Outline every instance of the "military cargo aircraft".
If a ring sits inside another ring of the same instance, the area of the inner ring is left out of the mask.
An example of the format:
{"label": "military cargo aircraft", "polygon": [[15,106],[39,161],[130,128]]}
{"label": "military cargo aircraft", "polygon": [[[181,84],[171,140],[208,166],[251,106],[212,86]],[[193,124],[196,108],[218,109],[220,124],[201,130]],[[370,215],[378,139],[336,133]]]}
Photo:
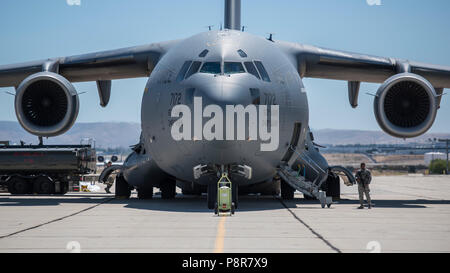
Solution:
{"label": "military cargo aircraft", "polygon": [[187,194],[200,194],[207,191],[208,208],[214,208],[216,197],[218,177],[227,172],[233,183],[233,199],[237,206],[239,189],[240,193],[280,194],[283,199],[293,199],[295,189],[303,192],[306,197],[320,199],[322,207],[331,205],[329,198],[339,196],[339,174],[354,183],[354,177],[347,169],[337,166],[330,166],[320,153],[309,127],[307,93],[302,78],[321,78],[347,81],[350,106],[357,107],[360,82],[382,83],[374,99],[374,114],[379,125],[386,133],[399,138],[412,138],[425,133],[433,125],[444,88],[450,88],[450,67],[420,63],[412,61],[358,54],[259,37],[243,31],[241,27],[241,0],[225,0],[225,28],[201,33],[188,38],[108,51],[0,66],[0,87],[16,87],[15,108],[18,121],[28,132],[40,137],[50,137],[62,134],[71,128],[77,117],[79,106],[78,94],[72,83],[96,80],[101,106],[106,107],[110,98],[112,80],[140,77],[149,77],[143,93],[141,116],[142,133],[139,142],[125,161],[116,180],[116,196],[129,198],[131,189],[137,189],[139,198],[153,198],[153,187],[159,187],[163,199],[175,198],[177,185]]}

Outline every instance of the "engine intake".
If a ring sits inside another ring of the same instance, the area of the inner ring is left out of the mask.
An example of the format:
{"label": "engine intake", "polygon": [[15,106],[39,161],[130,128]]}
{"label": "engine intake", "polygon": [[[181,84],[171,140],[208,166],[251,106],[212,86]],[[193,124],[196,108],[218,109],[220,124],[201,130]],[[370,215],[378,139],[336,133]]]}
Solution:
{"label": "engine intake", "polygon": [[387,80],[378,90],[374,103],[374,110],[377,121],[380,127],[387,133],[395,137],[408,138],[416,137],[423,134],[429,130],[433,124],[436,117],[438,107],[436,91],[429,81],[418,75],[410,73],[402,73],[393,76]]}
{"label": "engine intake", "polygon": [[30,133],[38,136],[47,137],[57,136],[64,133],[72,127],[77,117],[79,109],[79,102],[78,95],[73,85],[66,79],[58,74],[50,72],[40,72],[27,77],[18,87],[16,92],[15,105],[16,115],[21,126]]}

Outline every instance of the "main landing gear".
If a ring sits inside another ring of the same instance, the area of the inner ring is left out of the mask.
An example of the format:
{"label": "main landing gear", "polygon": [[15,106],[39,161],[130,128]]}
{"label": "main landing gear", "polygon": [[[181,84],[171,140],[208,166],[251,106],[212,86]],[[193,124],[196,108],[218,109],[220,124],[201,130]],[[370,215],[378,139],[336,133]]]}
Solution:
{"label": "main landing gear", "polygon": [[116,178],[115,185],[115,197],[118,199],[129,199],[131,194],[131,190],[129,185],[125,179],[122,173],[119,173]]}
{"label": "main landing gear", "polygon": [[[162,199],[167,199],[165,200],[174,199],[176,195],[176,179],[171,177],[165,181],[160,184],[161,198]],[[137,189],[138,193],[138,198],[141,199],[152,199],[153,197],[153,187],[151,184],[149,187],[143,188],[139,188]]]}
{"label": "main landing gear", "polygon": [[[225,187],[229,187],[229,193],[227,189],[227,194],[231,194],[231,201],[230,208],[233,207],[233,215],[234,213],[234,209],[237,209],[239,204],[238,187],[237,185],[232,185],[232,184],[228,177],[228,173],[224,172],[218,182],[211,183],[208,185],[207,192],[207,197],[208,209],[212,209],[216,210],[217,208],[218,201],[220,202],[221,197],[218,198],[218,195],[221,194],[221,189],[226,190],[221,186]],[[226,183],[224,182],[230,182],[228,183],[224,184]]]}
{"label": "main landing gear", "polygon": [[[225,175],[228,180],[232,176],[239,176],[249,180],[252,179],[252,167],[245,165],[219,165],[198,165],[193,168],[193,174],[195,179],[199,179],[201,177],[205,175],[216,176],[221,180]],[[207,187],[207,199],[208,209],[214,209],[217,202],[218,188],[218,182],[212,180]],[[232,200],[235,208],[238,208],[238,185],[234,184],[231,188],[231,192]]]}

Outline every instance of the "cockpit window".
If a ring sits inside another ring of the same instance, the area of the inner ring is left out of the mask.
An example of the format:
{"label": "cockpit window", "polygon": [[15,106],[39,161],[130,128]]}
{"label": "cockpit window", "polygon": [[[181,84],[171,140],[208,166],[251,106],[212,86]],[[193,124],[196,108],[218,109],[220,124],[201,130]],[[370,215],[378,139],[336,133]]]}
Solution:
{"label": "cockpit window", "polygon": [[254,64],[252,63],[254,62],[245,62],[244,64],[248,72],[249,73],[253,75],[259,79],[260,79],[260,77],[256,68]]}
{"label": "cockpit window", "polygon": [[186,61],[183,65],[176,79],[177,83],[178,82],[182,81],[185,77],[186,73],[190,66],[192,62],[193,61]]}
{"label": "cockpit window", "polygon": [[247,56],[247,54],[241,49],[240,49],[237,51],[239,55],[243,58],[246,58]]}
{"label": "cockpit window", "polygon": [[210,51],[206,49],[202,51],[199,55],[199,57],[203,57],[202,58],[206,56],[209,52]]}
{"label": "cockpit window", "polygon": [[202,62],[194,61],[190,67],[190,68],[185,78],[187,79],[188,78],[194,74],[197,73],[201,65],[201,63]]}
{"label": "cockpit window", "polygon": [[[180,82],[190,77],[197,72],[211,74],[228,74],[226,75],[234,74],[245,73],[247,72],[252,75],[267,82],[270,82],[270,78],[262,62],[258,61],[250,62],[252,61],[244,62],[245,63],[237,62],[207,62],[203,63],[199,61],[186,61],[181,68],[177,76],[176,81]],[[223,65],[223,73],[222,70],[222,63]]]}
{"label": "cockpit window", "polygon": [[255,61],[255,64],[260,74],[262,79],[267,82],[270,82],[270,78],[267,72],[262,63],[263,62],[257,61]]}
{"label": "cockpit window", "polygon": [[245,70],[242,64],[243,63],[237,62],[225,62],[224,65],[224,73],[226,74],[230,74],[245,73]]}
{"label": "cockpit window", "polygon": [[218,74],[221,74],[221,63],[219,62],[208,62],[204,63],[200,71],[200,73]]}

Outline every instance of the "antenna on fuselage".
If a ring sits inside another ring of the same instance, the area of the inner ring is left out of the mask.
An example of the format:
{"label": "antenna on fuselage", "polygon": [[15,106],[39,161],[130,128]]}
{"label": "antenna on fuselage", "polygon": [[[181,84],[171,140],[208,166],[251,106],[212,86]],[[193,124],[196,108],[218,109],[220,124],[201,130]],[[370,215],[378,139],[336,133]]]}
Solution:
{"label": "antenna on fuselage", "polygon": [[225,20],[224,19],[225,25],[225,29],[241,30],[241,0],[225,0],[225,12],[224,16]]}

